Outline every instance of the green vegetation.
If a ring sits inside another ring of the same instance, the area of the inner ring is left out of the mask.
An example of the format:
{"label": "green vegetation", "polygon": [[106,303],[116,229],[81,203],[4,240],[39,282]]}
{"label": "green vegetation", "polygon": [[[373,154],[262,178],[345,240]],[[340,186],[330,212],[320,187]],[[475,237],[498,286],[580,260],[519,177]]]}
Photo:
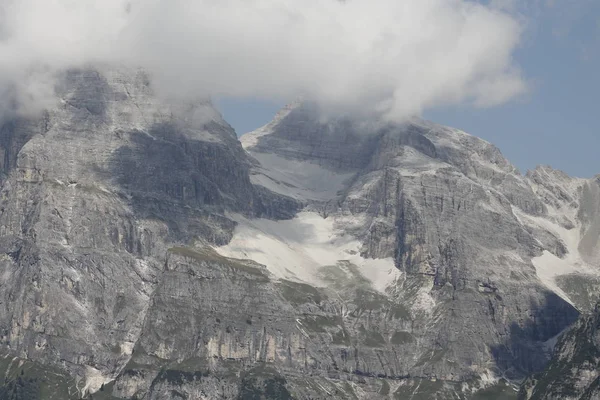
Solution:
{"label": "green vegetation", "polygon": [[357,266],[347,261],[339,261],[336,265],[326,266],[322,267],[319,271],[319,275],[324,281],[329,283],[329,287],[339,291],[346,290],[350,288],[354,289],[359,288],[371,290],[371,282],[361,274]]}
{"label": "green vegetation", "polygon": [[114,381],[113,381],[102,386],[100,390],[93,394],[91,397],[92,400],[118,400],[119,398],[112,396],[112,393],[114,385]]}
{"label": "green vegetation", "polygon": [[209,363],[207,359],[199,357],[191,357],[179,363],[170,363],[164,368],[186,372],[194,372],[203,371],[207,373],[203,376],[208,376],[209,367]]}
{"label": "green vegetation", "polygon": [[378,393],[383,396],[388,396],[391,390],[389,383],[385,380],[381,380],[382,385]]}
{"label": "green vegetation", "polygon": [[159,373],[155,379],[155,381],[166,381],[170,384],[175,385],[182,385],[187,382],[199,381],[204,377],[209,376],[209,370],[191,372],[178,369],[162,369]]}
{"label": "green vegetation", "polygon": [[[517,400],[517,395],[515,389],[506,382],[502,381],[495,385],[474,393],[468,391],[464,392],[462,383],[456,382],[439,381],[423,379],[416,379],[407,382],[399,387],[394,394],[394,398],[399,399],[406,399],[423,400],[436,399],[440,400],[447,399],[474,400]],[[471,383],[476,383],[476,380]]]}
{"label": "green vegetation", "polygon": [[[597,322],[593,317],[588,317],[584,320],[580,320],[572,330],[568,332],[560,339],[556,347],[557,355],[548,365],[544,371],[533,378],[533,383],[536,385],[531,398],[533,400],[545,398],[549,395],[557,397],[573,397],[578,395],[578,388],[576,388],[576,382],[572,379],[573,371],[578,369],[583,365],[597,365],[597,360],[600,359],[600,351],[593,341],[593,336],[590,331]],[[567,340],[569,344],[569,354],[560,358],[561,351]]]}
{"label": "green vegetation", "polygon": [[123,370],[123,374],[138,375],[140,370],[156,370],[167,367],[169,365],[169,361],[147,353],[147,352],[139,342],[135,346],[131,357]]}
{"label": "green vegetation", "polygon": [[394,398],[400,400],[408,399],[417,400],[429,400],[439,398],[438,395],[442,390],[445,384],[441,381],[434,381],[423,379],[418,379],[408,382],[404,385],[401,385],[394,393]]}
{"label": "green vegetation", "polygon": [[341,317],[332,316],[310,315],[304,315],[300,320],[302,326],[309,331],[319,333],[323,333],[327,332],[326,328],[339,327],[343,327],[343,322]]}
{"label": "green vegetation", "polygon": [[470,400],[516,400],[518,396],[518,392],[505,381],[501,381],[495,385],[475,393]]}
{"label": "green vegetation", "polygon": [[328,298],[316,288],[307,284],[289,281],[287,280],[281,280],[277,285],[280,289],[282,296],[291,303],[296,305],[308,303],[319,304]]}
{"label": "green vegetation", "polygon": [[0,358],[0,374],[4,379],[0,387],[0,399],[5,400],[64,400],[77,399],[78,395],[75,380],[65,372],[55,368],[42,366],[34,362],[13,357],[7,354],[3,354]]}
{"label": "green vegetation", "polygon": [[291,394],[286,387],[287,381],[276,370],[265,365],[259,365],[243,374],[240,387],[240,391],[238,395],[238,400],[292,400],[293,398]]}
{"label": "green vegetation", "polygon": [[59,183],[56,179],[43,179],[44,184],[54,188],[66,190],[72,190],[72,189],[83,192],[88,193],[107,196],[108,195],[113,195],[113,193],[103,189],[96,185],[88,185],[80,183],[74,184],[73,186]]}
{"label": "green vegetation", "polygon": [[593,310],[595,305],[600,299],[600,278],[596,276],[579,274],[570,274],[556,277],[556,283],[569,297],[581,312],[589,312]]}
{"label": "green vegetation", "polygon": [[257,266],[257,264],[249,260],[241,260],[225,257],[220,255],[214,250],[210,248],[204,248],[200,249],[196,248],[182,247],[177,246],[169,249],[169,253],[174,254],[198,261],[203,262],[211,262],[228,267],[238,272],[242,272],[258,278],[262,281],[270,281],[266,271]]}
{"label": "green vegetation", "polygon": [[389,319],[411,320],[410,314],[407,308],[400,304],[390,301],[390,299],[378,292],[359,289],[354,292],[354,298],[350,301],[357,306],[356,310],[353,313],[354,316],[360,316],[362,313],[372,311],[380,311],[387,312]]}
{"label": "green vegetation", "polygon": [[388,318],[395,319],[410,320],[411,316],[409,310],[401,304],[392,301],[387,297],[381,293],[373,289],[371,282],[364,277],[360,272],[357,266],[347,261],[340,261],[336,265],[322,267],[319,272],[322,279],[329,284],[329,288],[335,291],[338,296],[350,305],[355,305],[356,307],[350,315],[354,317],[359,317],[366,312],[379,311],[387,314]]}
{"label": "green vegetation", "polygon": [[17,379],[9,382],[4,386],[0,388],[0,399],[9,400],[24,400],[41,399],[40,388],[40,382],[35,378],[23,378],[19,376]]}
{"label": "green vegetation", "polygon": [[358,400],[358,398],[352,386],[347,382],[343,382],[342,387],[342,388],[344,392],[348,397],[346,398],[354,400]]}

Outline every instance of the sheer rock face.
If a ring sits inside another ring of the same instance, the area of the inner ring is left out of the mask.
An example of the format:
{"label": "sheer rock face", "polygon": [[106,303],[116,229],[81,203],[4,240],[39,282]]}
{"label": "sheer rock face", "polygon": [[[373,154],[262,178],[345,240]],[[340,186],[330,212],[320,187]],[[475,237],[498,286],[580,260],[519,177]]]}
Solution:
{"label": "sheer rock face", "polygon": [[[143,71],[103,68],[66,72],[57,90],[59,102],[39,119],[4,121],[0,131],[0,328],[3,353],[63,371],[72,398],[98,392],[122,399],[233,398],[254,395],[270,398],[392,398],[416,393],[429,398],[454,395],[467,399],[477,388],[542,369],[548,359],[547,342],[577,318],[577,309],[590,303],[598,267],[599,181],[574,179],[545,167],[521,176],[493,145],[458,131],[419,121],[398,125],[346,121],[320,121],[311,107],[298,105],[286,108],[268,125],[242,138],[245,152],[232,129],[208,103],[177,104],[157,99]],[[584,296],[576,282],[590,282]]]}
{"label": "sheer rock face", "polygon": [[579,399],[588,400],[600,398],[600,305],[598,305],[593,313],[584,315],[566,332],[560,338],[555,348],[554,356],[543,372],[527,380],[522,386],[520,393],[520,399],[542,399],[546,400],[555,399]]}
{"label": "sheer rock face", "polygon": [[[396,300],[408,307],[414,314],[412,332],[420,344],[409,357],[430,357],[430,362],[410,366],[407,373],[447,380],[464,379],[472,372],[482,373],[489,365],[496,376],[514,378],[543,367],[548,358],[545,343],[570,324],[578,314],[574,308],[589,309],[600,266],[595,260],[598,235],[593,233],[599,226],[595,218],[597,181],[571,178],[548,167],[541,167],[523,177],[491,144],[458,131],[418,120],[401,125],[354,123],[347,120],[320,122],[310,107],[296,105],[283,110],[272,123],[241,138],[244,146],[262,165],[253,170],[252,181],[291,196],[304,192],[292,186],[302,181],[270,172],[273,155],[309,166],[318,165],[348,178],[332,197],[315,201],[304,197],[312,209],[333,220],[339,229],[359,237],[363,244],[361,252],[365,257],[392,257],[404,276],[395,288],[402,292],[415,285],[426,289],[432,300],[427,310],[419,310],[420,303],[397,296]],[[577,292],[574,283],[583,281],[590,287]],[[329,141],[337,137],[343,138],[333,146]],[[344,162],[340,154],[350,154]]]}
{"label": "sheer rock face", "polygon": [[239,212],[248,216],[286,217],[295,213],[296,203],[253,186],[248,177],[249,162],[233,131],[208,103],[188,104],[163,103],[153,96],[147,77],[142,71],[85,69],[66,73],[57,89],[59,103],[39,120],[16,119],[5,123],[1,127],[0,152],[3,162],[0,166],[0,268],[2,279],[0,290],[0,319],[2,343],[6,350],[21,357],[59,366],[84,379],[80,387],[84,391],[96,391],[101,383],[116,375],[128,361],[141,332],[151,299],[164,271],[168,244],[198,240],[204,243],[222,244],[229,241],[235,223],[224,216],[225,211]]}

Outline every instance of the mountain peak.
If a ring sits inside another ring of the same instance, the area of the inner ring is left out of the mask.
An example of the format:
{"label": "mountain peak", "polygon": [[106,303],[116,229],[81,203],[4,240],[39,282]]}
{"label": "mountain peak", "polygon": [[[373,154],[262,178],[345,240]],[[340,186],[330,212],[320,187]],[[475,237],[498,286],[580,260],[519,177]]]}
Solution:
{"label": "mountain peak", "polygon": [[300,399],[325,397],[375,399],[420,397],[467,398],[486,387],[514,396],[514,390],[504,382],[544,369],[553,339],[595,301],[600,280],[597,261],[600,187],[595,180],[575,180],[542,168],[522,177],[494,145],[460,131],[416,119],[399,124],[348,118],[323,119],[304,102],[288,106],[268,125],[240,139],[207,101],[179,102],[158,97],[144,71],[118,71],[91,68],[67,72],[58,88],[59,101],[38,119],[10,121],[0,126],[0,308],[1,356],[14,361],[0,366],[10,385],[24,371],[20,383],[36,385],[56,398],[77,399],[97,391],[122,399],[215,398],[230,398],[277,393]]}

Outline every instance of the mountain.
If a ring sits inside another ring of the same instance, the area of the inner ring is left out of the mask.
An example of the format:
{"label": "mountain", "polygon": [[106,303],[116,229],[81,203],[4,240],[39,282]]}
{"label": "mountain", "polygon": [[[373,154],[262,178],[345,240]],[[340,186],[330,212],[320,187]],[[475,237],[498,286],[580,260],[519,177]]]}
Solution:
{"label": "mountain", "polygon": [[576,179],[544,166],[522,176],[493,145],[459,131],[416,119],[400,125],[346,118],[324,120],[312,105],[297,103],[286,107],[266,126],[240,139],[209,102],[179,103],[155,96],[149,76],[141,69],[89,68],[64,72],[57,89],[59,102],[40,118],[4,120],[0,129],[0,367],[5,376],[3,392],[15,398],[74,399],[92,395],[94,399],[260,399],[516,398],[515,385],[527,375],[544,370],[557,337],[597,301],[600,284],[600,179]]}
{"label": "mountain", "polygon": [[520,399],[563,399],[592,400],[600,398],[600,303],[593,313],[582,316],[574,326],[561,337],[556,347],[554,356],[543,372],[527,380],[522,386],[520,394]]}

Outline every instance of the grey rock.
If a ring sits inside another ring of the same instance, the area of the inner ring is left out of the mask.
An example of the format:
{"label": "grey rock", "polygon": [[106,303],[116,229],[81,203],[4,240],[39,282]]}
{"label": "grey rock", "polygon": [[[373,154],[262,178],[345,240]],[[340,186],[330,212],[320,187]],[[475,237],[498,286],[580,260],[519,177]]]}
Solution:
{"label": "grey rock", "polygon": [[[281,115],[275,122],[243,139],[250,153],[260,159],[267,152],[292,160],[299,160],[354,174],[346,188],[325,204],[312,204],[312,208],[341,221],[352,215],[365,223],[346,227],[340,222],[340,229],[348,229],[363,240],[363,255],[370,257],[394,257],[398,268],[405,271],[408,286],[414,280],[430,287],[436,306],[431,316],[421,321],[430,331],[416,334],[424,341],[423,354],[437,348],[444,351],[442,359],[410,371],[420,376],[466,380],[470,372],[491,364],[495,374],[513,379],[543,367],[549,358],[543,344],[570,324],[577,316],[576,308],[551,291],[539,280],[532,260],[547,252],[564,259],[570,252],[582,253],[576,248],[569,248],[557,231],[538,221],[546,221],[566,229],[598,225],[591,217],[576,210],[593,209],[593,193],[581,195],[583,189],[594,182],[573,179],[553,170],[554,182],[543,179],[542,168],[522,177],[493,145],[458,131],[418,120],[395,126],[338,121],[319,123],[310,107],[300,105]],[[352,137],[352,141],[342,140],[335,146],[325,145],[312,148],[315,132],[325,132],[326,137]],[[322,160],[335,159],[341,154],[352,154],[352,164],[328,164]],[[306,131],[298,128],[299,121],[308,121]],[[372,130],[360,132],[366,126]]]}
{"label": "grey rock", "polygon": [[582,316],[577,323],[561,336],[556,346],[555,353],[552,359],[542,373],[538,374],[524,382],[519,393],[521,399],[542,399],[547,400],[554,399],[569,400],[573,399],[590,400],[600,398],[600,305],[598,305],[592,313]]}
{"label": "grey rock", "polygon": [[[59,103],[39,119],[6,121],[0,129],[0,352],[7,357],[61,371],[60,385],[45,380],[41,386],[58,396],[60,386],[74,399],[89,394],[125,399],[218,398],[345,398],[384,399],[414,394],[429,398],[470,398],[483,387],[515,397],[510,385],[531,372],[541,371],[549,359],[548,342],[577,319],[579,305],[591,301],[568,282],[556,279],[556,287],[540,279],[533,261],[548,253],[560,260],[575,254],[597,268],[598,181],[573,179],[542,168],[522,177],[493,145],[458,131],[417,120],[402,125],[348,120],[320,121],[311,105],[299,105],[284,110],[270,125],[244,138],[245,151],[231,128],[207,101],[184,105],[156,98],[147,75],[140,70],[99,67],[66,72],[57,88]],[[270,265],[222,256],[212,248],[230,243],[241,219],[292,219],[300,210],[316,212],[334,222],[336,228],[359,239],[364,258],[392,258],[402,275],[382,291],[345,258],[319,268],[323,286],[277,278]],[[333,179],[317,191],[311,180],[323,172]],[[575,228],[582,236],[575,247],[561,235]],[[274,166],[273,160],[299,167],[285,172]]]}
{"label": "grey rock", "polygon": [[0,267],[3,279],[0,289],[0,324],[5,351],[25,358],[61,367],[82,381],[79,392],[95,391],[106,380],[98,376],[116,376],[128,361],[141,332],[152,295],[162,277],[169,242],[185,243],[197,239],[205,243],[227,243],[236,224],[223,215],[228,210],[251,216],[288,216],[298,207],[294,201],[273,195],[251,185],[248,174],[249,163],[233,131],[208,103],[190,104],[162,103],[154,97],[145,72],[119,69],[85,69],[66,73],[57,90],[60,97],[59,105],[40,120],[14,120],[3,123],[0,153],[3,157],[0,203]]}

